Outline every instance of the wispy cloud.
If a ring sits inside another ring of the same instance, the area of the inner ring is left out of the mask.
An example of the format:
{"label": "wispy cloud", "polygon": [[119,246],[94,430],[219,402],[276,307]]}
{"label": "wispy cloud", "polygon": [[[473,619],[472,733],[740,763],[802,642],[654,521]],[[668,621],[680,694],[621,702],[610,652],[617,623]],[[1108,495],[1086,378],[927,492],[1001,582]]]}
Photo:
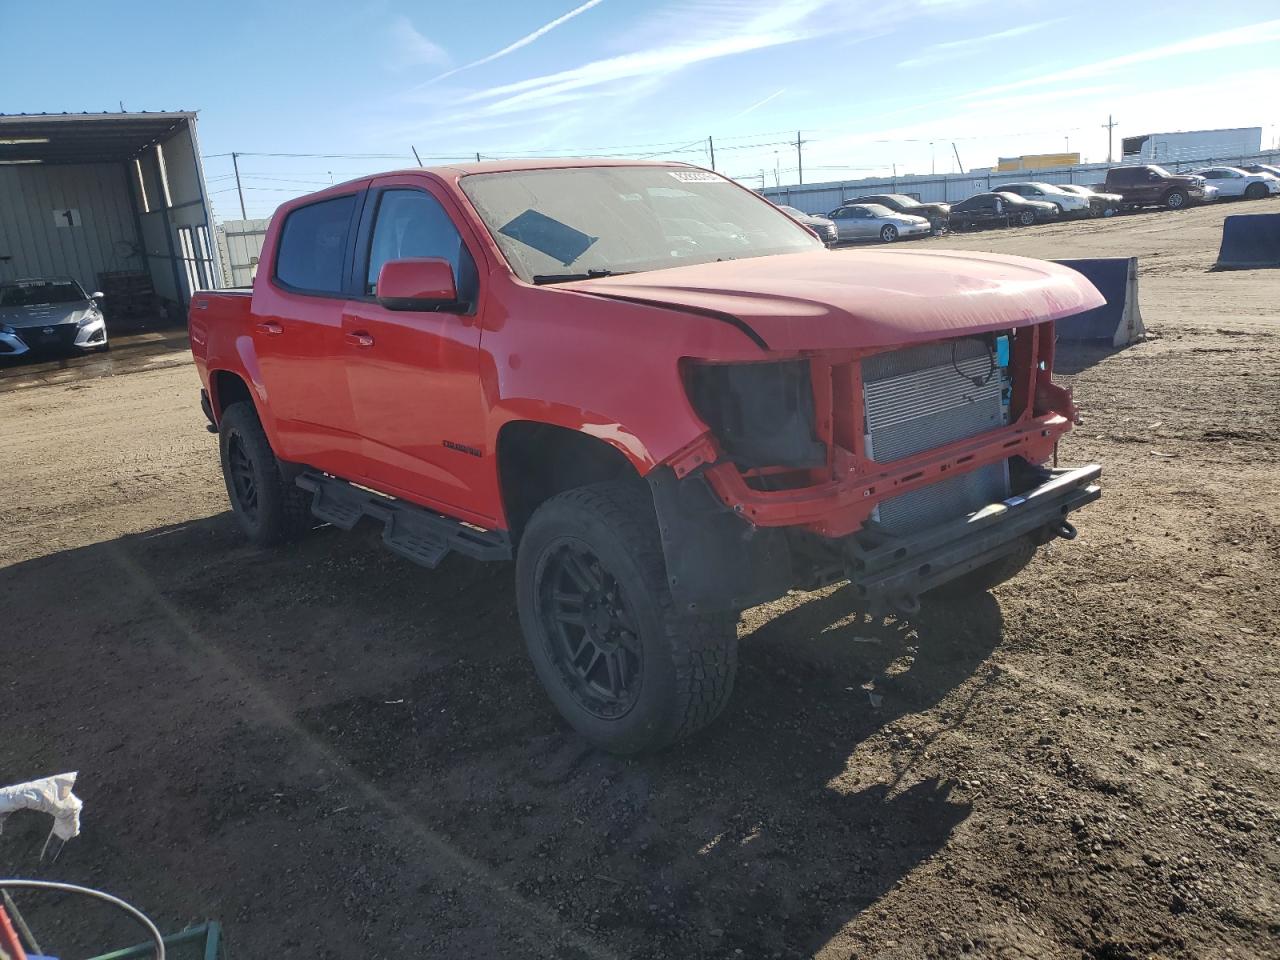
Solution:
{"label": "wispy cloud", "polygon": [[1047,74],[1043,74],[1017,81],[991,86],[962,95],[956,99],[982,98],[995,94],[1032,87],[1096,78],[1126,67],[1195,53],[1278,42],[1280,38],[1280,20],[1271,20],[1255,24],[1204,35]]}
{"label": "wispy cloud", "polygon": [[993,44],[1037,31],[1054,24],[1061,22],[1066,18],[1056,18],[1023,25],[984,35],[939,43],[930,46],[919,56],[902,61],[896,65],[900,68],[912,68],[958,58]]}
{"label": "wispy cloud", "polygon": [[529,45],[561,25],[600,4],[604,0],[588,0],[568,12],[546,23],[504,47],[483,57],[447,71],[432,79],[429,83],[434,83],[470,69],[493,62]]}
{"label": "wispy cloud", "polygon": [[738,5],[745,15],[735,24],[726,25],[713,36],[685,37],[637,51],[594,61],[570,69],[483,89],[464,97],[462,102],[483,105],[472,108],[487,115],[563,103],[575,93],[579,98],[593,95],[598,88],[623,81],[650,81],[700,63],[792,43],[818,36],[832,28],[818,23],[812,15],[829,4],[830,0],[803,0],[775,8]]}
{"label": "wispy cloud", "polygon": [[418,31],[406,16],[397,16],[390,25],[392,38],[396,53],[395,65],[404,68],[423,65],[440,67],[447,66],[451,60],[448,53],[440,46]]}
{"label": "wispy cloud", "polygon": [[728,118],[732,121],[746,116],[785,93],[789,88],[784,87],[765,97],[757,101],[738,113]]}

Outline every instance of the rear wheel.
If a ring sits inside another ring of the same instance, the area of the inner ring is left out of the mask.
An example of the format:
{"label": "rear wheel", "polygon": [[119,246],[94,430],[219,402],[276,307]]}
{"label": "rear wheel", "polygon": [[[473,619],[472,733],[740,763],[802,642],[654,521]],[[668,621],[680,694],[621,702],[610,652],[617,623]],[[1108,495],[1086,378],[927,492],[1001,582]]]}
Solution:
{"label": "rear wheel", "polygon": [[719,716],[731,693],[737,665],[736,617],[730,614],[692,615],[675,612],[667,585],[665,564],[651,500],[644,486],[636,482],[596,484],[562,493],[543,504],[532,516],[519,545],[516,569],[518,608],[527,647],[540,681],[562,716],[589,741],[614,753],[631,754],[663,748],[701,729]]}
{"label": "rear wheel", "polygon": [[1261,183],[1252,183],[1246,189],[1244,193],[1244,198],[1253,200],[1265,198],[1269,192],[1266,186]]}
{"label": "rear wheel", "polygon": [[249,401],[231,404],[223,413],[219,425],[220,458],[229,499],[235,516],[246,537],[258,546],[270,546],[302,534],[312,526],[309,495],[284,477],[254,408]]}
{"label": "rear wheel", "polygon": [[1175,210],[1184,208],[1188,201],[1188,196],[1184,191],[1178,190],[1172,190],[1165,196],[1165,204],[1168,209]]}
{"label": "rear wheel", "polygon": [[883,243],[892,243],[898,239],[898,229],[894,226],[890,224],[884,226],[880,232],[880,237]]}

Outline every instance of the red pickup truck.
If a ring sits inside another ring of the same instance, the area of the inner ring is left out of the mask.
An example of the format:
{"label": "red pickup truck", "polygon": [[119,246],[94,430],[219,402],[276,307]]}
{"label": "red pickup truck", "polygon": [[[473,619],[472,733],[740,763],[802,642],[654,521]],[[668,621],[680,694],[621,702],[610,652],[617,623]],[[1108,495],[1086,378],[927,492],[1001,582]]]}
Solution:
{"label": "red pickup truck", "polygon": [[1069,392],[1053,383],[1054,321],[1103,303],[1094,287],[1070,268],[1022,258],[966,253],[834,252],[766,200],[714,173],[678,164],[559,160],[506,162],[402,171],[338,185],[281,206],[271,222],[253,289],[199,292],[190,306],[190,338],[235,517],[251,540],[266,546],[305,533],[317,520],[348,529],[365,517],[382,523],[386,546],[430,568],[451,552],[514,563],[520,621],[535,670],[561,714],[591,741],[621,754],[662,747],[706,725],[720,713],[734,683],[739,612],[788,591],[848,580],[860,610],[911,613],[930,590],[982,590],[1015,574],[1044,542],[1076,535],[1066,515],[1100,496],[1098,465],[1063,470],[1046,466],[1077,414]]}

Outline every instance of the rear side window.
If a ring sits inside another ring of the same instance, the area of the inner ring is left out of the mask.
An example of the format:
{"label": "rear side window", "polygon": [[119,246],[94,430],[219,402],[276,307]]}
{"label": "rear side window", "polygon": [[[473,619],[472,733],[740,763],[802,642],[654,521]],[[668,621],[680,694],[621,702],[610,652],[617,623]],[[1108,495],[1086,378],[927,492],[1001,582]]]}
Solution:
{"label": "rear side window", "polygon": [[323,201],[295,209],[288,216],[282,228],[276,260],[275,276],[282,284],[302,290],[323,293],[340,293],[343,288],[343,266],[356,197],[352,195]]}

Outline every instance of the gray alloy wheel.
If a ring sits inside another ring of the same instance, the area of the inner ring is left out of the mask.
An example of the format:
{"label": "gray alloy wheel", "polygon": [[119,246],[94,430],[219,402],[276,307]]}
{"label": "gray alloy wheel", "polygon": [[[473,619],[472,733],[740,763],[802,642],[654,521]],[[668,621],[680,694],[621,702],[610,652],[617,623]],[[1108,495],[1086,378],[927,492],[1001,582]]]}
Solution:
{"label": "gray alloy wheel", "polygon": [[880,231],[880,238],[885,243],[892,243],[898,239],[898,231],[896,227],[890,224],[886,224]]}

